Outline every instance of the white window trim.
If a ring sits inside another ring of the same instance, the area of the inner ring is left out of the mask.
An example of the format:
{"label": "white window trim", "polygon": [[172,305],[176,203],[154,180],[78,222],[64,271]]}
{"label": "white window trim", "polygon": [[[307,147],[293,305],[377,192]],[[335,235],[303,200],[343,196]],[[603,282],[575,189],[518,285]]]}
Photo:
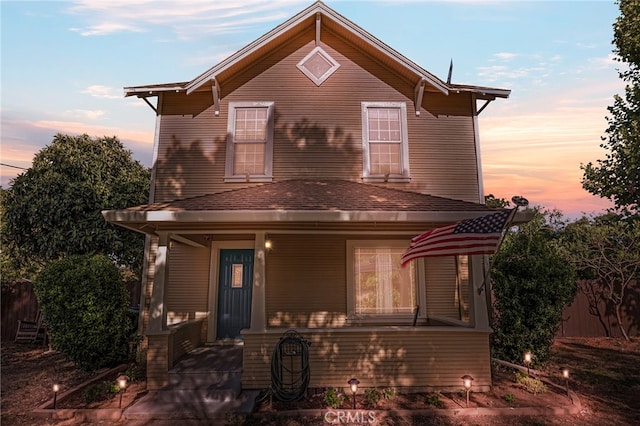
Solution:
{"label": "white window trim", "polygon": [[[230,102],[229,106],[227,135],[226,156],[225,173],[224,182],[272,182],[274,125],[274,102]],[[265,174],[254,174],[248,176],[244,174],[234,174],[235,145],[234,141],[236,110],[238,108],[246,108],[249,107],[267,107],[267,137],[265,149]]]}
{"label": "white window trim", "polygon": [[[319,86],[333,74],[337,71],[340,66],[326,51],[319,46],[317,46],[308,54],[297,64],[297,68],[318,86]],[[317,77],[308,69],[304,65],[310,58],[316,54],[320,55],[324,59],[331,64],[329,69],[321,76]]]}
{"label": "white window trim", "polygon": [[[363,181],[370,183],[397,182],[410,182],[408,134],[407,113],[406,103],[401,102],[362,102],[361,105],[363,154]],[[372,174],[371,171],[368,131],[368,109],[372,107],[387,108],[399,108],[401,120],[401,163],[402,174],[391,174],[387,176],[380,174]]]}
{"label": "white window trim", "polygon": [[[393,324],[412,325],[414,314],[373,314],[367,315],[355,313],[355,273],[354,250],[357,248],[367,247],[384,248],[401,248],[406,249],[411,242],[407,240],[346,240],[347,290],[347,323],[355,325],[358,324],[383,324],[388,325]],[[405,268],[416,268],[416,303],[419,307],[418,319],[423,325],[427,320],[426,304],[426,294],[424,269],[422,260],[418,259],[409,263]]]}

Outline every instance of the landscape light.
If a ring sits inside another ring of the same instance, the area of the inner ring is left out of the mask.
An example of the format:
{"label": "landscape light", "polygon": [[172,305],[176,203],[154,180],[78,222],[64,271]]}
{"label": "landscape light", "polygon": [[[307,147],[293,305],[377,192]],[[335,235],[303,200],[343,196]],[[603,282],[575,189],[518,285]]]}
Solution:
{"label": "landscape light", "polygon": [[567,394],[568,396],[569,394],[569,381],[568,383],[569,377],[569,369],[565,367],[560,371],[562,371],[562,375],[565,381],[565,386]]}
{"label": "landscape light", "polygon": [[57,399],[57,394],[60,388],[59,384],[54,384],[53,387],[54,396],[53,403],[53,408],[55,411],[56,407]]}
{"label": "landscape light", "polygon": [[467,374],[466,374],[460,378],[463,380],[463,384],[466,391],[466,403],[467,409],[469,406],[469,393],[472,386],[472,383],[474,379],[473,377]]}
{"label": "landscape light", "polygon": [[349,385],[353,394],[353,408],[355,411],[356,407],[356,395],[358,387],[358,386],[360,382],[357,378],[353,378],[348,381]]}
{"label": "landscape light", "polygon": [[125,389],[127,385],[127,376],[124,375],[120,375],[117,379],[118,386],[120,390],[120,393],[119,408],[121,408],[122,404],[122,397]]}
{"label": "landscape light", "polygon": [[528,376],[530,372],[529,370],[532,359],[532,355],[531,352],[526,352],[524,355],[524,363],[526,364],[527,370],[527,371]]}

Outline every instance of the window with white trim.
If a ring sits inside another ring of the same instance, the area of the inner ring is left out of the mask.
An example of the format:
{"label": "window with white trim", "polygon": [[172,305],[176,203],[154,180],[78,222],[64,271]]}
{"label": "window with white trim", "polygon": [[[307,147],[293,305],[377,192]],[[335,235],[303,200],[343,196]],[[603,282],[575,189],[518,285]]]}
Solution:
{"label": "window with white trim", "polygon": [[408,244],[406,241],[384,240],[348,240],[347,245],[347,262],[348,268],[347,279],[348,291],[347,300],[349,315],[351,319],[366,318],[393,318],[404,319],[413,317],[419,298],[418,293],[419,289],[414,262],[402,268],[400,259]]}
{"label": "window with white trim", "polygon": [[363,177],[365,181],[376,182],[406,182],[410,180],[409,169],[409,164],[406,103],[389,102],[362,102],[362,109],[363,170]]}
{"label": "window with white trim", "polygon": [[230,102],[229,109],[225,182],[269,182],[272,178],[272,162],[274,123],[273,115],[274,102]]}

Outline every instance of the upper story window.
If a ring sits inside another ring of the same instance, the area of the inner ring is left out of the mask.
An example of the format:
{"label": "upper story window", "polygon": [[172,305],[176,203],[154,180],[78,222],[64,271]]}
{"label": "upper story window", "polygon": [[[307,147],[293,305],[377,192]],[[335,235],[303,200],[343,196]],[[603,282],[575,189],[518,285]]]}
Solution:
{"label": "upper story window", "polygon": [[272,178],[272,162],[274,123],[273,114],[274,102],[230,102],[229,109],[225,182],[270,182]]}
{"label": "upper story window", "polygon": [[363,177],[366,182],[406,182],[410,180],[407,127],[406,104],[402,103],[378,102],[362,102]]}

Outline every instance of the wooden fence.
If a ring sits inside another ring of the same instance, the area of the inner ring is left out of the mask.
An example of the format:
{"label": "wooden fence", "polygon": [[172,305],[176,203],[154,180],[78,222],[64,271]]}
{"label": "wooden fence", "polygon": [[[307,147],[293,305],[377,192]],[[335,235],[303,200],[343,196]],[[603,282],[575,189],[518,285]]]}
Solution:
{"label": "wooden fence", "polygon": [[[563,320],[557,333],[557,337],[597,337],[606,336],[609,329],[609,337],[622,337],[614,311],[601,299],[591,297],[591,303],[588,296],[589,292],[589,282],[581,282],[579,290],[573,303],[563,311]],[[637,281],[630,284],[626,291],[625,303],[621,309],[621,321],[628,336],[633,337],[640,337],[640,285]],[[600,312],[599,317],[596,312]]]}
{"label": "wooden fence", "polygon": [[2,341],[13,340],[15,336],[17,328],[17,321],[26,319],[35,320],[39,307],[33,291],[33,282],[25,280],[8,285],[3,284],[1,295],[1,337]]}
{"label": "wooden fence", "polygon": [[[17,328],[17,321],[27,319],[33,320],[36,316],[39,308],[38,303],[33,288],[33,282],[26,280],[15,282],[16,283],[2,285],[1,302],[1,323],[0,321],[1,341],[7,341],[14,340]],[[127,287],[130,297],[130,306],[138,306],[140,298],[140,284],[137,282],[128,282]]]}

